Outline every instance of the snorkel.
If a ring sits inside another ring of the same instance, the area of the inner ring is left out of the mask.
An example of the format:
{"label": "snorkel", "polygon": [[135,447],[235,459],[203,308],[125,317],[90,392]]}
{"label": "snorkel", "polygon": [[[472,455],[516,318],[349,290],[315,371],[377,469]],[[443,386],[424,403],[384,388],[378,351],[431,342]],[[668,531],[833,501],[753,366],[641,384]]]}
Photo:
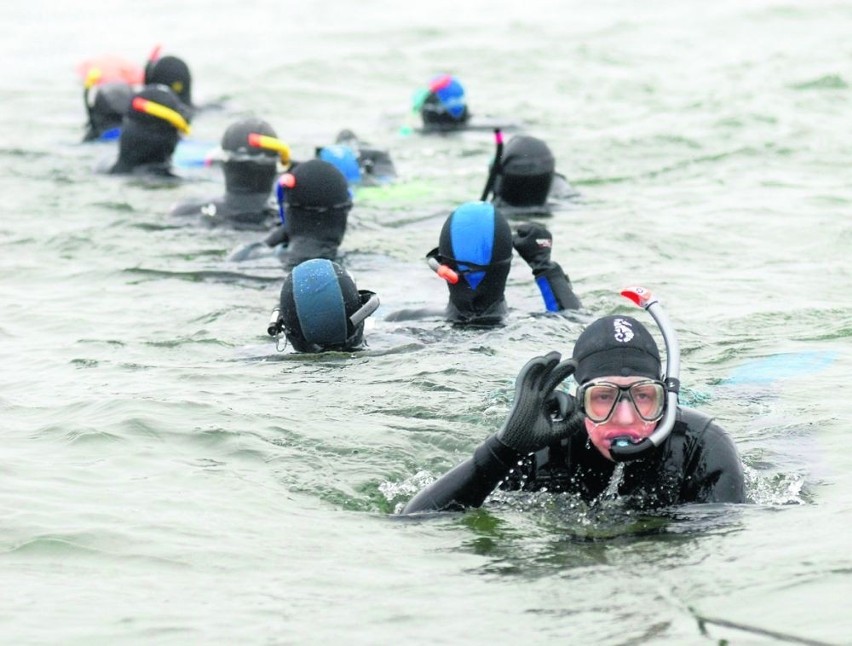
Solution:
{"label": "snorkel", "polygon": [[349,317],[349,321],[355,330],[371,315],[377,310],[380,304],[379,296],[374,293],[364,290],[359,293],[363,301],[363,305]]}
{"label": "snorkel", "polygon": [[147,114],[164,121],[168,123],[184,135],[189,135],[191,131],[190,127],[184,116],[175,110],[152,100],[146,99],[140,96],[136,96],[132,101],[131,106],[133,110]]}
{"label": "snorkel", "polygon": [[93,108],[90,104],[89,96],[93,87],[94,87],[101,81],[102,73],[100,69],[96,67],[89,69],[84,81],[84,104],[86,108],[89,123],[94,129],[95,125],[93,115]]}
{"label": "snorkel", "polygon": [[656,322],[665,342],[666,350],[666,366],[664,382],[666,393],[666,406],[664,414],[653,433],[649,436],[635,443],[625,438],[619,438],[612,443],[609,450],[612,459],[617,462],[623,462],[645,457],[662,444],[672,431],[677,414],[679,386],[680,352],[677,335],[670,320],[659,302],[650,291],[642,287],[636,286],[623,289],[620,293],[650,313]]}
{"label": "snorkel", "polygon": [[286,189],[290,188],[291,190],[295,185],[295,177],[290,173],[285,173],[280,178],[276,186],[276,195],[278,206],[278,212],[282,227],[286,225],[286,212],[285,205]]}
{"label": "snorkel", "polygon": [[428,266],[441,278],[447,282],[454,285],[459,282],[459,274],[446,264],[442,264],[437,258],[437,249],[426,256]]}
{"label": "snorkel", "polygon": [[489,172],[487,179],[480,201],[485,201],[493,189],[497,174],[499,173],[501,168],[504,143],[501,129],[495,127],[494,132],[496,150],[494,159]]}
{"label": "snorkel", "polygon": [[291,155],[289,146],[278,138],[257,133],[249,133],[247,139],[249,146],[273,151],[279,153],[283,166],[289,166],[291,161]]}

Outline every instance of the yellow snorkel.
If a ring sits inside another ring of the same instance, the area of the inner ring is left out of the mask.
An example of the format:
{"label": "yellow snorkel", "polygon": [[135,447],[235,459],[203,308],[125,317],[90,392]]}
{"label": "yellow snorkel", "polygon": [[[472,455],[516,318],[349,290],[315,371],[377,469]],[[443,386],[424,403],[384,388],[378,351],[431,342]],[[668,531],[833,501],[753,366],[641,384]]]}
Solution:
{"label": "yellow snorkel", "polygon": [[138,112],[142,112],[163,120],[175,127],[178,131],[185,135],[190,135],[190,126],[184,117],[178,112],[168,107],[150,100],[137,96],[132,101],[132,108]]}
{"label": "yellow snorkel", "polygon": [[282,163],[287,167],[290,163],[291,159],[289,146],[278,138],[251,132],[248,136],[248,142],[250,146],[274,151],[279,153]]}

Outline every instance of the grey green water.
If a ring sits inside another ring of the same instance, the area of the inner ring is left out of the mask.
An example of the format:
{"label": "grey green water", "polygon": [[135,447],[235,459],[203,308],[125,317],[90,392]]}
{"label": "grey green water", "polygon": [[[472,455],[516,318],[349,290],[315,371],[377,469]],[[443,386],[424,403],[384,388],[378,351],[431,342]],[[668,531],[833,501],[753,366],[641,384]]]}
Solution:
{"label": "grey green water", "polygon": [[[850,270],[852,5],[830,1],[529,3],[445,2],[406,6],[386,0],[222,3],[33,1],[4,7],[0,30],[0,205],[0,640],[6,643],[606,643],[850,643],[852,464],[848,447],[852,319]],[[155,43],[191,63],[197,98],[225,104],[196,118],[193,137],[214,142],[235,117],[252,112],[268,119],[301,159],[346,127],[392,152],[402,179],[396,192],[358,194],[344,245],[347,265],[361,287],[379,291],[383,303],[368,334],[370,351],[352,355],[279,355],[263,332],[282,279],[275,262],[227,263],[224,256],[252,234],[184,226],[165,215],[175,200],[221,190],[215,173],[196,170],[182,186],[157,187],[91,173],[110,146],[79,146],[84,116],[76,62],[107,52],[142,62]],[[501,496],[479,511],[420,520],[394,518],[392,512],[421,486],[463,459],[505,418],[515,374],[529,357],[554,348],[567,353],[586,319],[629,309],[616,290],[639,283],[658,293],[680,331],[686,402],[711,413],[732,433],[747,465],[749,506],[683,508],[638,518],[612,502],[591,510],[562,498]],[[570,319],[529,315],[542,307],[528,269],[516,258],[507,292],[513,315],[505,328],[482,332],[453,330],[438,322],[390,323],[383,316],[396,309],[443,303],[446,289],[422,263],[450,209],[479,195],[493,147],[487,132],[435,139],[401,134],[412,94],[435,73],[447,70],[463,79],[474,115],[513,119],[550,143],[562,171],[583,195],[547,221],[555,236],[554,256],[567,270],[588,310]]]}

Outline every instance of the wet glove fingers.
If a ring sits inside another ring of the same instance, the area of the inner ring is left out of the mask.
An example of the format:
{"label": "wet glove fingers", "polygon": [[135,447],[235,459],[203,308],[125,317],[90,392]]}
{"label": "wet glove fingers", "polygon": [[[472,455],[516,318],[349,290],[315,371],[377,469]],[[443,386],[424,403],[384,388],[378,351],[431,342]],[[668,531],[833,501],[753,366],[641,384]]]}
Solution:
{"label": "wet glove fingers", "polygon": [[548,409],[548,413],[554,418],[558,420],[564,420],[569,418],[577,408],[576,399],[571,395],[563,391],[554,391],[550,397],[546,401],[546,405]]}
{"label": "wet glove fingers", "polygon": [[542,391],[546,397],[561,383],[576,370],[576,362],[572,359],[567,359],[550,369],[542,385]]}
{"label": "wet glove fingers", "polygon": [[524,366],[516,379],[513,405],[503,426],[497,434],[497,438],[506,445],[521,453],[527,453],[546,446],[552,438],[553,432],[552,424],[546,409],[545,401],[547,394],[542,389],[550,374],[559,363],[561,356],[558,352],[551,352],[546,355],[533,358]]}
{"label": "wet glove fingers", "polygon": [[519,226],[513,235],[513,246],[519,254],[533,269],[546,267],[550,262],[552,246],[552,234],[544,227],[538,224],[526,223]]}

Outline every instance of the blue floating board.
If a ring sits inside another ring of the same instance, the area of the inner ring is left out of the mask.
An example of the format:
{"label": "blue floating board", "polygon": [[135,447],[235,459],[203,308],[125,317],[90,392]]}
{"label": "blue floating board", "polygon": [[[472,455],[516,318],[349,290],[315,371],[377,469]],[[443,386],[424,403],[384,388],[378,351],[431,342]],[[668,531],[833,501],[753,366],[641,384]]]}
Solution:
{"label": "blue floating board", "polygon": [[746,384],[765,384],[784,379],[809,375],[827,368],[837,359],[838,353],[830,351],[808,351],[804,352],[777,354],[749,361],[735,368],[729,377],[722,381],[723,384],[735,385]]}
{"label": "blue floating board", "polygon": [[179,141],[172,158],[172,162],[176,167],[185,168],[196,168],[203,167],[208,154],[217,147],[217,143],[187,139],[183,139]]}

